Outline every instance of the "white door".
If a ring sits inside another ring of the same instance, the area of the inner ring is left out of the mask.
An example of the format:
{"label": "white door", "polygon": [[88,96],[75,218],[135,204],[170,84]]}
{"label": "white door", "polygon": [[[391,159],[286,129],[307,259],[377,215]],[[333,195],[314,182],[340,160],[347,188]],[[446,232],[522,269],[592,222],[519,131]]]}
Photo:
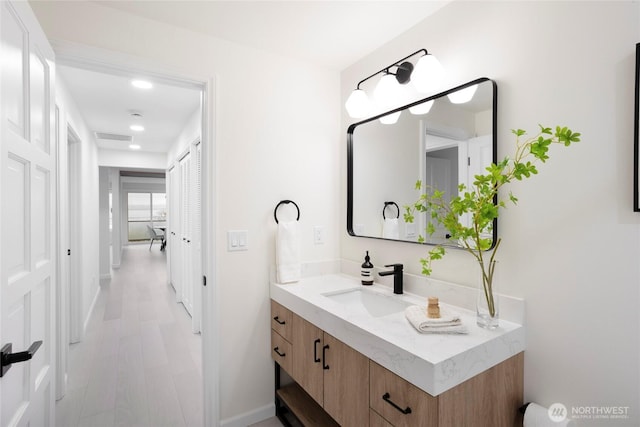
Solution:
{"label": "white door", "polygon": [[42,345],[29,361],[12,365],[0,379],[0,425],[5,426],[48,426],[54,418],[53,364],[54,360],[55,245],[56,238],[54,234],[56,170],[52,136],[55,128],[53,86],[55,65],[53,52],[26,1],[14,2],[2,1],[0,5],[1,24],[0,85],[1,100],[0,117],[0,260],[0,346],[12,344],[12,352],[25,352],[34,342],[42,341]]}
{"label": "white door", "polygon": [[191,240],[192,254],[191,258],[192,266],[192,332],[196,333],[200,332],[201,315],[201,307],[202,255],[202,233],[201,214],[202,206],[201,202],[202,198],[202,145],[199,141],[193,148],[194,158],[194,163],[192,167],[192,178],[193,182],[192,195],[192,225]]}

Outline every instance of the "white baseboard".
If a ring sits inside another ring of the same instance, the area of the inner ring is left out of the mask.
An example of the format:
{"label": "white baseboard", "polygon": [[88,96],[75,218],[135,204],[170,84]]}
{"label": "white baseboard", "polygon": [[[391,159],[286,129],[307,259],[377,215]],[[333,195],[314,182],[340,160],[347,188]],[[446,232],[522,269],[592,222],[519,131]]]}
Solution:
{"label": "white baseboard", "polygon": [[273,403],[253,410],[221,421],[220,424],[221,427],[246,427],[250,425],[267,419],[275,416],[275,404]]}

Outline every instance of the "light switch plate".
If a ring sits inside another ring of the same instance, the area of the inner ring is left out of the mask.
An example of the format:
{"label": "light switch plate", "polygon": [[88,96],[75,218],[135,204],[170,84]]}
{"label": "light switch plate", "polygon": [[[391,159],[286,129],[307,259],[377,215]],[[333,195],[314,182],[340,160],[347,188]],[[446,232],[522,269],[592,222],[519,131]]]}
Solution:
{"label": "light switch plate", "polygon": [[229,252],[234,251],[248,251],[248,230],[228,230],[227,235],[228,237],[227,248]]}

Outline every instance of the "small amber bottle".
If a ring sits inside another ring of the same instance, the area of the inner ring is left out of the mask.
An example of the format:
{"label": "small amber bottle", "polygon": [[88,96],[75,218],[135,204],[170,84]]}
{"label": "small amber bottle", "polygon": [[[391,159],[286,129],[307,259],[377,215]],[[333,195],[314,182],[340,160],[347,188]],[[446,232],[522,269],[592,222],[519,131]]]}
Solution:
{"label": "small amber bottle", "polygon": [[440,318],[440,316],[439,299],[436,297],[428,297],[427,317],[430,318]]}

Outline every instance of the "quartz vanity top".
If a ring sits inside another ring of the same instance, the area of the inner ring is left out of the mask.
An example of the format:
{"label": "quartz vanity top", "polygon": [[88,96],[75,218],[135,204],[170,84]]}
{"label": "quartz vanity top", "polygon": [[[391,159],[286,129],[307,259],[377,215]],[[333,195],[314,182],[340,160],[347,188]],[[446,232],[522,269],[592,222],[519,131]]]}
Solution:
{"label": "quartz vanity top", "polygon": [[303,278],[298,283],[286,284],[270,283],[271,298],[313,324],[431,395],[436,396],[517,354],[525,350],[523,326],[503,319],[496,330],[486,330],[477,326],[475,312],[439,302],[441,306],[458,312],[469,333],[464,335],[421,334],[407,321],[402,311],[376,317],[361,311],[355,310],[327,296],[350,290],[361,289],[407,304],[426,306],[426,298],[411,294],[395,295],[389,287],[378,284],[364,287],[356,277],[340,274],[328,274]]}

